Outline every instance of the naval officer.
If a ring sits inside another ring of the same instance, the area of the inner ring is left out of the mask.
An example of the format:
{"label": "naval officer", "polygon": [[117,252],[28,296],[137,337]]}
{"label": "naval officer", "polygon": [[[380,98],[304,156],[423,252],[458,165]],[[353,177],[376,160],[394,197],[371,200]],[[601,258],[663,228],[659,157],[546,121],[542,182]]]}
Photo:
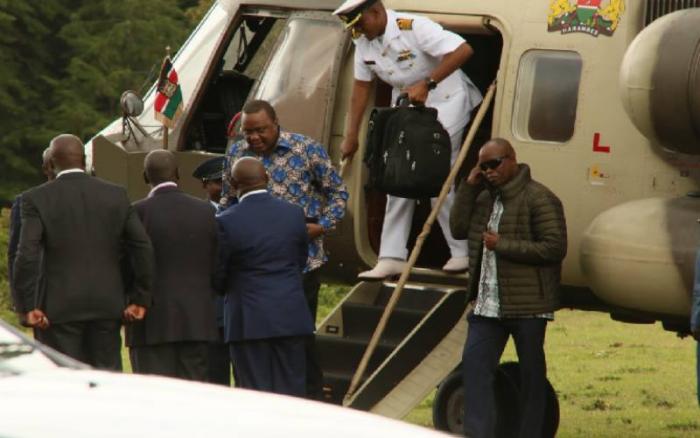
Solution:
{"label": "naval officer", "polygon": [[[386,9],[379,0],[346,0],[333,14],[339,16],[352,32],[355,46],[354,80],[347,131],[341,149],[344,158],[351,158],[358,148],[359,126],[368,102],[372,81],[377,77],[392,86],[392,102],[402,93],[407,93],[411,103],[423,103],[438,110],[438,119],[450,135],[452,147],[452,163],[456,158],[462,139],[465,126],[469,122],[472,109],[482,101],[481,92],[459,68],[474,54],[472,48],[458,35],[446,30],[427,18]],[[378,263],[372,270],[361,273],[358,277],[366,279],[381,279],[402,272],[408,252],[406,247],[416,200],[396,197],[388,195]],[[451,191],[439,212],[438,219],[451,252],[451,257],[443,267],[444,271],[461,272],[468,268],[467,242],[453,239],[449,227],[449,212],[453,203],[453,191]]]}

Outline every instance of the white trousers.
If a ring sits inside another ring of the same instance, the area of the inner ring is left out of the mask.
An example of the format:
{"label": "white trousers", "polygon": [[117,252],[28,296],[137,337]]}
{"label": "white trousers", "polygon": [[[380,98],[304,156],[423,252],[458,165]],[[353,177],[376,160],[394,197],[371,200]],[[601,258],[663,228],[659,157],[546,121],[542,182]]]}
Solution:
{"label": "white trousers", "polygon": [[[396,197],[387,194],[387,201],[382,231],[379,258],[393,258],[406,260],[408,255],[407,242],[409,235],[416,201],[412,199]],[[467,240],[456,240],[452,237],[449,226],[449,215],[454,199],[454,189],[451,189],[446,198],[438,214],[437,218],[449,247],[452,257],[467,257]],[[449,132],[452,150],[451,157],[451,164],[453,164],[458,154],[464,129],[464,125],[455,132]],[[438,198],[431,198],[431,204],[433,207]]]}

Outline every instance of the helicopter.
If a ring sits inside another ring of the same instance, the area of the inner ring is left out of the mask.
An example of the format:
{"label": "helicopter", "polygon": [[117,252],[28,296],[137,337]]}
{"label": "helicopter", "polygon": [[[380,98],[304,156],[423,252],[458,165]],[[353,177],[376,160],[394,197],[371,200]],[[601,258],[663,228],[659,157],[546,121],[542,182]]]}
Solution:
{"label": "helicopter", "polygon": [[[536,179],[552,189],[562,201],[567,218],[568,254],[563,264],[561,294],[563,307],[609,313],[614,320],[633,323],[661,323],[666,330],[687,334],[695,257],[700,230],[700,11],[700,0],[520,0],[433,1],[385,0],[387,8],[424,15],[465,38],[475,53],[462,68],[483,94],[493,81],[497,82],[493,103],[484,109],[483,121],[474,130],[463,172],[475,166],[479,147],[493,136],[509,140],[521,161],[529,164]],[[248,99],[264,99],[273,103],[283,128],[310,136],[325,145],[334,164],[339,165],[353,78],[353,47],[350,35],[331,12],[341,3],[337,0],[219,0],[215,3],[172,60],[182,88],[184,106],[181,118],[169,132],[154,118],[155,84],[142,98],[132,94],[123,99],[124,115],[99,132],[86,146],[92,170],[98,176],[125,186],[133,201],[148,194],[142,178],[144,154],[165,147],[177,155],[181,175],[188,175],[203,160],[225,153],[232,137],[227,125]],[[343,404],[397,418],[403,417],[438,385],[432,415],[437,428],[461,433],[461,381],[456,371],[467,330],[464,275],[449,275],[439,269],[450,255],[439,227],[433,228],[357,391]],[[324,240],[330,258],[321,274],[326,281],[353,285],[352,289],[317,327],[318,355],[325,375],[327,400],[339,404],[396,283],[356,281],[357,273],[376,263],[386,196],[367,187],[368,171],[360,159],[353,159],[341,172],[350,194],[345,219]],[[430,210],[430,203],[418,201],[409,244],[411,248]],[[369,100],[377,107],[391,106],[389,85],[377,81]],[[203,197],[200,181],[183,176],[179,184],[186,191]],[[558,416],[555,393],[547,419],[555,433]],[[507,383],[514,370],[505,366],[501,374]],[[512,378],[503,391],[518,391]],[[365,130],[371,107],[365,114]]]}

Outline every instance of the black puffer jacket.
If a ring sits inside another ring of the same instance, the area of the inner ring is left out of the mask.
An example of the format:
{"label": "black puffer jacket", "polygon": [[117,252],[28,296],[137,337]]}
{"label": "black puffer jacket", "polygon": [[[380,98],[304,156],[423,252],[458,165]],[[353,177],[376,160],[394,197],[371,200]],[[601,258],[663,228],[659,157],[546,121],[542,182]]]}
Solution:
{"label": "black puffer jacket", "polygon": [[486,229],[496,195],[500,195],[504,209],[499,225],[499,239],[495,249],[496,254],[501,316],[523,316],[555,311],[559,305],[559,286],[562,261],[567,251],[567,234],[563,208],[559,199],[545,186],[531,179],[529,166],[520,163],[518,173],[511,181],[496,189],[485,190],[485,185],[472,186],[464,182],[459,186],[450,215],[450,230],[456,239],[468,238],[470,266],[468,289],[469,300],[475,299],[478,292],[483,246],[482,234]]}

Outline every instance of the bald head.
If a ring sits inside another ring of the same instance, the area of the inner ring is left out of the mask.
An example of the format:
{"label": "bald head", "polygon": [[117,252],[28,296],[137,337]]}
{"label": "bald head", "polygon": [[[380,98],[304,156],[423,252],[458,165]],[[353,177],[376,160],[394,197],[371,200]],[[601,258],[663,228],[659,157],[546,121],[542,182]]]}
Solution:
{"label": "bald head", "polygon": [[144,173],[146,180],[151,186],[155,186],[164,182],[174,182],[178,180],[177,162],[175,156],[172,152],[165,150],[154,150],[147,154],[144,161]]}
{"label": "bald head", "polygon": [[261,161],[253,157],[242,157],[236,161],[232,169],[231,184],[239,193],[239,196],[253,190],[266,189],[268,182],[268,176]]}
{"label": "bald head", "polygon": [[84,170],[85,164],[85,160],[84,147],[82,141],[74,135],[70,134],[62,134],[51,139],[48,155],[53,166],[53,170],[57,173],[66,170],[79,168]]}
{"label": "bald head", "polygon": [[512,146],[508,140],[501,138],[493,138],[484,144],[481,149],[484,150],[488,150],[500,156],[507,156],[511,158],[515,159],[515,152]]}
{"label": "bald head", "polygon": [[502,138],[493,138],[485,143],[479,151],[479,166],[487,181],[494,186],[502,186],[516,176],[519,170],[516,158],[516,153],[510,142]]}

